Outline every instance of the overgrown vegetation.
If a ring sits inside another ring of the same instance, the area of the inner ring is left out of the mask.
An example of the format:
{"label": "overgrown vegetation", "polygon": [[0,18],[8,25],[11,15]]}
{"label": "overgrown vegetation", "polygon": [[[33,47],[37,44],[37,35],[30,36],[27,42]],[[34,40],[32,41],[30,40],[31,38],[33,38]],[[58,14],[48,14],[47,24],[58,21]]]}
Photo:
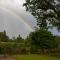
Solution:
{"label": "overgrown vegetation", "polygon": [[[0,32],[0,40],[1,38],[0,42],[0,54],[44,54],[55,55],[59,56],[60,54],[60,36],[55,36],[49,31],[45,29],[39,29],[35,31],[30,33],[28,37],[25,39],[24,39],[19,35],[17,38],[11,39],[9,37],[7,36],[5,30],[4,32]],[[5,38],[2,38],[4,35]],[[7,38],[8,37],[8,40]],[[6,40],[3,40],[4,39]]]}

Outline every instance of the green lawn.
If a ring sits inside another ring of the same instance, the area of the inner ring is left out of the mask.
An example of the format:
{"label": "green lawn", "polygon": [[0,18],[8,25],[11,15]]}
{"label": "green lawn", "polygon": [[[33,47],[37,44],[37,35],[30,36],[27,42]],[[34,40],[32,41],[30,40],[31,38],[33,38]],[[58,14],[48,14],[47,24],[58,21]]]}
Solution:
{"label": "green lawn", "polygon": [[13,57],[17,60],[60,60],[60,58],[56,57],[47,56],[43,55],[16,55]]}

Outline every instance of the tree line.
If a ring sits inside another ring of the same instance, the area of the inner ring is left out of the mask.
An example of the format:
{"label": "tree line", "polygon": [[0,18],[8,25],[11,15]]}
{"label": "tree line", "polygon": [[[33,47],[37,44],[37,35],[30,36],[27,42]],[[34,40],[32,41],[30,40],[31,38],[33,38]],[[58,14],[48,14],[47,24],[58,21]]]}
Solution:
{"label": "tree line", "polygon": [[24,39],[19,35],[17,38],[13,38],[11,39],[6,35],[6,31],[2,32],[0,32],[0,54],[53,54],[60,55],[60,36],[56,36],[51,33],[51,32],[46,29],[39,29],[35,30],[35,31],[30,33],[27,37],[28,38]]}

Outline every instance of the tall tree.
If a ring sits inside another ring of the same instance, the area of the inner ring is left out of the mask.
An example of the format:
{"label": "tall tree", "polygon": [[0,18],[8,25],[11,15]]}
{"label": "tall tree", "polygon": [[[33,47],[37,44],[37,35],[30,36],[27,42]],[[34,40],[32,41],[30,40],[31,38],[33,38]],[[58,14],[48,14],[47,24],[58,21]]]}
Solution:
{"label": "tall tree", "polygon": [[3,38],[6,42],[7,40],[8,42],[9,38],[7,35],[5,30],[4,30],[3,34]]}
{"label": "tall tree", "polygon": [[15,41],[19,43],[23,43],[24,41],[24,40],[19,34]]}
{"label": "tall tree", "polygon": [[27,1],[23,4],[26,8],[26,11],[29,11],[34,17],[35,15],[35,17],[37,20],[37,24],[40,28],[43,27],[43,28],[52,27],[54,26],[58,28],[59,30],[60,28],[60,0],[24,0]]}
{"label": "tall tree", "polygon": [[53,34],[47,30],[41,29],[38,30],[34,32],[30,33],[29,37],[31,38],[31,42],[32,46],[34,46],[38,48],[44,49],[55,48],[57,47],[57,42],[56,41],[58,40],[55,40],[55,36],[53,36]]}
{"label": "tall tree", "polygon": [[10,39],[9,38],[6,34],[6,31],[4,29],[4,32],[0,32],[0,41],[5,42],[6,42]]}

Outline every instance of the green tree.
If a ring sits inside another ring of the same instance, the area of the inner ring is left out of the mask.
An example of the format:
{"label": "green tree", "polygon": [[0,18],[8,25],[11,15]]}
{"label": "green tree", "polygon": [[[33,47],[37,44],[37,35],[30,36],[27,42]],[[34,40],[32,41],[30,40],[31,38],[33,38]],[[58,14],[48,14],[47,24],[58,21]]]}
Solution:
{"label": "green tree", "polygon": [[10,39],[9,38],[6,34],[6,31],[4,29],[4,32],[0,32],[0,41],[5,42],[6,42]]}
{"label": "green tree", "polygon": [[5,29],[3,33],[3,38],[5,41],[9,41],[9,37],[7,35]]}
{"label": "green tree", "polygon": [[34,47],[38,49],[38,48],[41,49],[50,49],[58,47],[57,46],[56,39],[55,41],[55,36],[53,36],[53,34],[47,30],[43,29],[40,29],[34,32],[31,32],[29,36],[32,40],[31,41],[32,47]]}
{"label": "green tree", "polygon": [[18,37],[14,40],[19,43],[23,43],[24,41],[24,40],[19,34]]}
{"label": "green tree", "polygon": [[[58,27],[58,30],[60,28],[60,1],[59,0],[25,0],[26,2],[23,4],[26,7],[26,11],[29,11],[32,15],[35,16],[36,19],[37,19],[37,25],[41,28],[42,26],[44,28],[52,27],[52,26]],[[56,2],[56,1],[58,1]],[[58,3],[57,3],[58,2]],[[49,22],[49,23],[48,23]]]}
{"label": "green tree", "polygon": [[31,45],[31,39],[28,35],[24,42],[26,46],[30,47]]}

